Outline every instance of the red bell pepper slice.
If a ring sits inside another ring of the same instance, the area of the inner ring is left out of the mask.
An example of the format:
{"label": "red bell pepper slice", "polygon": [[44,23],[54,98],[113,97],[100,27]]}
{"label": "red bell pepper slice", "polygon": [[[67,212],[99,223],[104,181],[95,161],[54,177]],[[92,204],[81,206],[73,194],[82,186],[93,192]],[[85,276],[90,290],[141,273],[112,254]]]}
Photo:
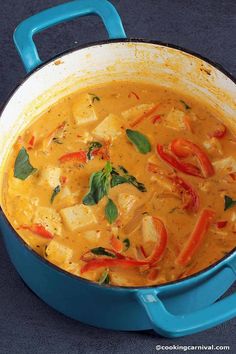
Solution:
{"label": "red bell pepper slice", "polygon": [[149,257],[148,256],[143,246],[141,244],[139,248],[140,250],[140,251],[144,257],[145,258]]}
{"label": "red bell pepper slice", "polygon": [[177,187],[181,192],[183,191],[186,196],[186,193],[189,197],[189,199],[182,207],[188,211],[197,212],[199,208],[199,197],[197,193],[194,188],[180,177],[179,176],[175,176],[173,177],[169,177],[169,178]]}
{"label": "red bell pepper slice", "polygon": [[215,211],[208,209],[203,209],[191,234],[185,245],[182,250],[179,254],[176,260],[176,263],[182,266],[186,266],[191,260],[194,254],[195,254],[199,247],[211,224],[212,224],[214,216],[215,216]]}
{"label": "red bell pepper slice", "polygon": [[115,266],[124,267],[135,267],[148,264],[148,262],[146,261],[137,260],[133,259],[126,258],[120,259],[122,258],[110,258],[112,259],[104,258],[98,258],[88,261],[81,269],[81,275],[85,272],[97,269],[103,267],[117,267]]}
{"label": "red bell pepper slice", "polygon": [[27,225],[23,225],[19,227],[22,229],[23,229],[31,231],[31,232],[40,236],[47,239],[51,239],[55,236],[52,233],[47,230],[46,229],[43,225],[39,224],[32,224],[31,226]]}
{"label": "red bell pepper slice", "polygon": [[153,217],[152,216],[152,220],[156,231],[157,239],[156,246],[155,246],[151,255],[146,258],[150,265],[152,265],[157,262],[161,259],[166,249],[168,240],[168,235],[164,224],[159,218]]}
{"label": "red bell pepper slice", "polygon": [[174,140],[173,140],[170,146],[172,153],[176,155],[177,157],[182,158],[188,157],[191,156],[196,156],[199,162],[204,177],[210,177],[214,175],[214,169],[212,164],[207,155],[199,146],[188,140],[182,138],[178,138]]}
{"label": "red bell pepper slice", "polygon": [[163,146],[164,145],[158,144],[157,147],[157,152],[158,154],[163,160],[176,169],[189,175],[197,176],[198,177],[202,177],[200,169],[196,166],[192,164],[188,163],[184,163],[175,158],[174,156],[169,153],[164,151]]}
{"label": "red bell pepper slice", "polygon": [[106,142],[105,142],[102,147],[98,148],[93,150],[91,154],[93,156],[98,156],[102,158],[104,160],[108,160],[106,161],[110,160],[110,155],[109,151],[110,145],[110,141]]}
{"label": "red bell pepper slice", "polygon": [[115,253],[116,258],[110,258],[98,257],[91,259],[86,259],[85,255],[89,253],[88,252],[80,258],[87,263],[81,269],[81,274],[88,271],[97,269],[103,267],[113,267],[117,266],[126,267],[138,267],[144,265],[152,265],[159,261],[162,257],[166,249],[167,245],[168,237],[166,229],[163,223],[160,219],[153,217],[153,223],[156,230],[157,238],[156,246],[154,247],[153,251],[150,256],[149,256],[144,260],[138,260],[128,257],[126,257],[112,250],[111,252]]}
{"label": "red bell pepper slice", "polygon": [[60,162],[63,163],[70,161],[78,160],[79,161],[83,163],[86,163],[87,159],[87,155],[85,151],[81,150],[82,151],[68,153],[64,155],[62,155],[59,159]]}
{"label": "red bell pepper slice", "polygon": [[219,122],[217,129],[211,134],[209,134],[210,137],[214,137],[219,139],[223,138],[226,134],[227,130],[227,128],[224,124],[220,123]]}
{"label": "red bell pepper slice", "polygon": [[123,244],[121,240],[119,239],[114,235],[112,235],[110,241],[112,247],[115,251],[119,253],[121,252],[123,248]]}

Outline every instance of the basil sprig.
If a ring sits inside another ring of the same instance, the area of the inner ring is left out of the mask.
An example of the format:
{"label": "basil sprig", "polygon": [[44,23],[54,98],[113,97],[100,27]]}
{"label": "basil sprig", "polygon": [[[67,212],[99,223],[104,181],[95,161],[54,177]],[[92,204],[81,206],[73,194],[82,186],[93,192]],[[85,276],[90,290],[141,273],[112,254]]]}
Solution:
{"label": "basil sprig", "polygon": [[147,137],[141,133],[140,132],[129,129],[126,129],[126,134],[128,138],[136,147],[139,152],[143,154],[146,154],[151,151],[151,145]]}
{"label": "basil sprig", "polygon": [[111,163],[108,161],[103,169],[97,172],[92,174],[90,178],[90,189],[83,199],[83,204],[88,205],[93,205],[98,204],[98,203],[104,196],[108,195],[108,193],[110,185],[110,177],[112,169]]}
{"label": "basil sprig", "polygon": [[147,190],[144,184],[138,181],[135,176],[130,175],[126,169],[122,166],[119,166],[119,172],[114,168],[112,169],[111,176],[112,174],[111,183],[111,188],[112,188],[120,184],[127,183],[132,185],[140,191],[142,192],[146,192]]}
{"label": "basil sprig", "polygon": [[23,147],[22,147],[19,152],[16,158],[14,166],[14,177],[18,178],[19,179],[24,180],[32,174],[36,172],[38,170],[32,166],[29,160],[29,156],[25,148]]}
{"label": "basil sprig", "polygon": [[236,200],[234,200],[229,196],[225,195],[224,198],[224,211],[225,211],[230,208],[234,207],[236,204]]}

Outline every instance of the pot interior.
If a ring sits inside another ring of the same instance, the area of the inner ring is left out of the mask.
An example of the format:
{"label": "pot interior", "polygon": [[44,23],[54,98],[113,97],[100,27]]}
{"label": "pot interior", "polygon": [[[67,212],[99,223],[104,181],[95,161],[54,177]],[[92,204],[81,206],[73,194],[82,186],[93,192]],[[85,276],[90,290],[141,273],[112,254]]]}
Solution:
{"label": "pot interior", "polygon": [[[2,113],[0,123],[0,177],[2,186],[4,179],[4,165],[12,145],[21,131],[59,99],[81,88],[114,80],[120,80],[140,81],[174,89],[205,102],[218,112],[218,117],[235,131],[236,85],[228,76],[212,65],[198,57],[175,48],[159,44],[134,41],[116,41],[94,45],[67,53],[43,66],[31,74],[17,89],[9,100]],[[2,195],[0,201],[2,205]]]}

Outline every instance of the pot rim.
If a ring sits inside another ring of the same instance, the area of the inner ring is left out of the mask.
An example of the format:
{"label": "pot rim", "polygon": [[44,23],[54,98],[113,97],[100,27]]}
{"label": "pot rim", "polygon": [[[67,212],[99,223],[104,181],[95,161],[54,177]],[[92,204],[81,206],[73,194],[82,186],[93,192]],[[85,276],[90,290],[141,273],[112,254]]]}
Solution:
{"label": "pot rim", "polygon": [[[13,96],[27,80],[32,75],[36,72],[41,70],[45,66],[64,56],[89,47],[105,45],[113,43],[140,43],[151,44],[159,46],[168,47],[192,55],[209,64],[221,72],[232,81],[236,86],[236,78],[220,64],[203,56],[200,54],[186,48],[166,42],[140,38],[125,38],[123,39],[110,39],[82,44],[59,53],[47,60],[25,75],[23,79],[12,89],[3,103],[0,107],[0,119],[5,108],[8,104]],[[63,274],[64,276],[68,276],[83,282],[89,285],[104,289],[105,288],[112,290],[118,290],[137,291],[147,289],[160,289],[186,282],[195,279],[200,276],[218,266],[236,253],[236,247],[234,248],[222,258],[202,270],[187,277],[173,281],[167,282],[163,284],[144,286],[120,286],[110,285],[102,286],[95,282],[84,278],[78,275],[75,275],[57,266],[41,256],[28,245],[21,237],[12,226],[0,205],[0,210],[6,222],[13,232],[19,242],[31,253],[37,258],[48,266]]]}

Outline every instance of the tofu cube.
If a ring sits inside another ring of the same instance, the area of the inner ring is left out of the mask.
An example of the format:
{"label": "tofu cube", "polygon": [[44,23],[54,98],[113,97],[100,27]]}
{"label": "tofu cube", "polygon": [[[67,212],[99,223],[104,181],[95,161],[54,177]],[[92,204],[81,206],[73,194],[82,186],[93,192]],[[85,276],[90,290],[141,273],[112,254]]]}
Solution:
{"label": "tofu cube", "polygon": [[229,157],[215,161],[213,164],[214,167],[217,172],[223,172],[227,174],[227,173],[236,172],[236,160],[231,156],[229,156]]}
{"label": "tofu cube", "polygon": [[69,262],[73,255],[73,250],[69,247],[65,245],[62,244],[62,243],[55,239],[53,239],[48,245],[45,251],[46,258],[51,262],[57,265],[60,265],[66,262]]}
{"label": "tofu cube", "polygon": [[69,260],[69,262],[67,261],[60,265],[60,267],[66,271],[75,275],[80,275],[80,271],[81,267],[78,263],[74,262],[73,262]]}
{"label": "tofu cube", "polygon": [[63,221],[69,230],[73,231],[82,229],[87,226],[90,226],[97,223],[97,220],[90,207],[87,206],[82,204],[78,204],[73,206],[65,208],[60,211]]}
{"label": "tofu cube", "polygon": [[52,188],[53,189],[59,185],[60,185],[60,181],[61,169],[62,168],[49,166],[44,168],[43,168],[40,174],[39,184],[41,185],[46,184]]}
{"label": "tofu cube", "polygon": [[89,231],[85,231],[83,234],[84,237],[89,241],[95,241],[99,240],[100,236],[101,236],[101,232],[98,230],[87,230]]}
{"label": "tofu cube", "polygon": [[126,119],[124,120],[130,121],[136,118],[137,118],[142,115],[146,112],[147,112],[153,108],[154,108],[155,104],[153,103],[149,103],[151,104],[143,104],[137,105],[123,112],[122,111],[122,116]]}
{"label": "tofu cube", "polygon": [[148,215],[145,215],[142,220],[142,232],[143,240],[145,243],[148,242],[156,242],[157,240],[157,235],[152,219],[152,217]]}
{"label": "tofu cube", "polygon": [[37,224],[40,224],[45,227],[46,230],[55,235],[61,235],[62,229],[62,224],[60,215],[57,211],[52,208],[46,207],[38,207],[36,210],[35,216],[34,217],[33,222]]}
{"label": "tofu cube", "polygon": [[164,121],[164,123],[166,126],[167,127],[176,130],[183,130],[186,128],[185,125],[184,119],[185,115],[185,113],[180,110],[173,108],[170,111]]}
{"label": "tofu cube", "polygon": [[72,108],[72,113],[74,118],[77,125],[83,125],[92,122],[96,121],[98,118],[95,111],[93,101],[95,96],[88,94],[81,94],[76,101]]}
{"label": "tofu cube", "polygon": [[118,116],[113,114],[109,114],[92,132],[92,133],[96,138],[104,140],[112,140],[122,134],[121,125],[122,127],[122,121],[120,117]]}
{"label": "tofu cube", "polygon": [[120,193],[118,196],[118,204],[120,209],[126,213],[129,213],[136,203],[138,199],[135,195],[130,194],[126,193]]}
{"label": "tofu cube", "polygon": [[203,145],[208,152],[212,154],[223,155],[223,152],[221,144],[218,139],[213,137],[213,138],[210,139],[203,142]]}
{"label": "tofu cube", "polygon": [[126,275],[117,274],[116,272],[110,272],[109,275],[111,279],[111,283],[114,285],[121,286],[131,286],[133,285],[133,281],[132,279],[128,279]]}

